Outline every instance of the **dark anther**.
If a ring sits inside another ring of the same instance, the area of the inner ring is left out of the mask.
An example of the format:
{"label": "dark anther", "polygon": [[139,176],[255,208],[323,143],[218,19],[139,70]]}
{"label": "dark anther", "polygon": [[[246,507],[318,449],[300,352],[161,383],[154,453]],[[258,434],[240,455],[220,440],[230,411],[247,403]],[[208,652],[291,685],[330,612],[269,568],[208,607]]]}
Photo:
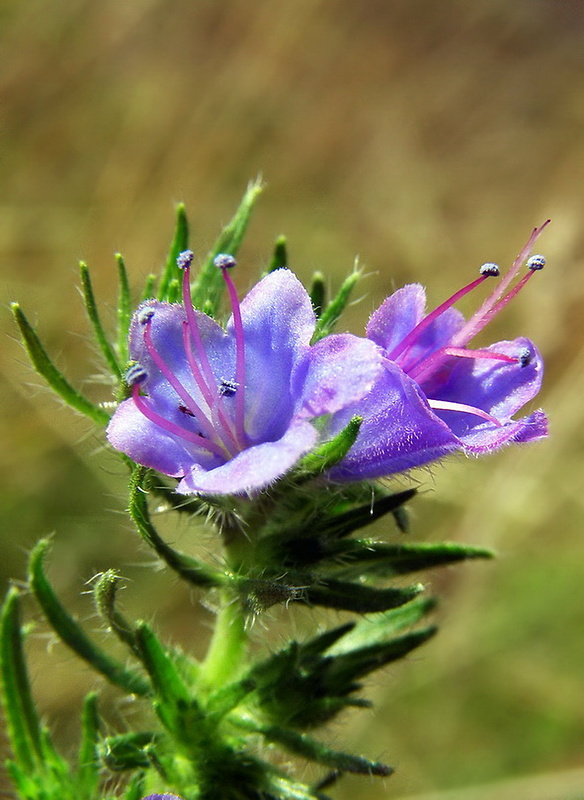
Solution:
{"label": "dark anther", "polygon": [[181,404],[178,408],[179,411],[189,416],[193,417],[195,416],[191,410],[186,406]]}
{"label": "dark anther", "polygon": [[533,271],[537,271],[543,269],[546,263],[546,260],[544,256],[540,254],[538,254],[530,257],[527,262],[527,268]]}
{"label": "dark anther", "polygon": [[143,383],[148,377],[147,371],[138,362],[129,367],[125,375],[125,383],[129,386],[134,386]]}
{"label": "dark anther", "polygon": [[138,321],[140,325],[145,325],[151,320],[154,315],[154,309],[146,307],[139,313],[138,317]]}
{"label": "dark anther", "polygon": [[489,276],[498,277],[500,274],[500,270],[497,264],[491,262],[487,262],[480,267],[479,271],[482,276]]}
{"label": "dark anther", "polygon": [[518,356],[518,360],[521,367],[525,367],[531,363],[531,358],[532,358],[530,350],[527,348],[523,348]]}
{"label": "dark anther", "polygon": [[218,254],[214,260],[214,264],[217,268],[222,269],[230,269],[236,266],[236,262],[235,258],[231,255],[227,254]]}
{"label": "dark anther", "polygon": [[177,267],[182,270],[188,269],[192,263],[194,256],[193,250],[186,250],[179,253],[179,254],[176,260]]}
{"label": "dark anther", "polygon": [[222,379],[221,384],[219,388],[219,394],[222,396],[230,397],[234,396],[236,392],[239,385],[236,381],[232,380]]}

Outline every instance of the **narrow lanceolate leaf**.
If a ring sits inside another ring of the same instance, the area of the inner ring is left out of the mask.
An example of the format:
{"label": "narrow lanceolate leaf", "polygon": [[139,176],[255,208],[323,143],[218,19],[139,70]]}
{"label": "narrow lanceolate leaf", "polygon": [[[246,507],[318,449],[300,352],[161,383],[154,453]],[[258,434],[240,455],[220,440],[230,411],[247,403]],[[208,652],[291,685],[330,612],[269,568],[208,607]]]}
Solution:
{"label": "narrow lanceolate leaf", "polygon": [[103,409],[95,405],[71,386],[49,357],[35,331],[17,303],[12,303],[11,308],[22,337],[27,352],[35,369],[47,382],[56,393],[72,408],[88,417],[100,425],[106,425],[109,421],[109,414]]}
{"label": "narrow lanceolate leaf", "polygon": [[97,707],[97,694],[93,692],[86,696],[83,707],[82,716],[81,744],[79,750],[78,760],[77,783],[80,797],[93,797],[98,787],[100,779],[101,767],[98,757],[98,746],[100,730],[100,722]]}
{"label": "narrow lanceolate leaf", "polygon": [[120,363],[124,366],[128,360],[128,338],[129,330],[132,314],[132,306],[131,293],[128,276],[123,256],[118,252],[115,256],[118,268],[118,282],[119,286],[118,297],[117,322],[117,346]]}
{"label": "narrow lanceolate leaf", "polygon": [[388,776],[393,772],[392,768],[380,762],[369,760],[363,757],[336,751],[319,742],[307,735],[275,725],[262,725],[249,717],[234,719],[237,725],[249,731],[260,733],[265,739],[267,743],[275,743],[295,754],[329,767],[352,773],[381,776]]}
{"label": "narrow lanceolate leaf", "polygon": [[150,693],[150,686],[147,680],[137,672],[129,669],[111,657],[94,643],[63,606],[58,599],[44,572],[44,559],[50,542],[46,539],[40,541],[32,551],[29,564],[29,583],[47,619],[62,641],[103,675],[111,682],[130,694],[144,695]]}
{"label": "narrow lanceolate leaf", "polygon": [[454,543],[429,543],[394,545],[366,540],[346,540],[331,544],[327,552],[328,557],[334,556],[339,559],[339,565],[335,572],[338,577],[350,579],[362,574],[382,576],[405,574],[438,566],[442,566],[470,559],[493,558],[495,553],[487,549],[461,545]]}
{"label": "narrow lanceolate leaf", "polygon": [[89,270],[85,262],[80,262],[79,266],[84,303],[89,320],[92,326],[97,343],[111,372],[118,378],[122,378],[122,371],[116,354],[105,333],[99,314],[94,294],[91,280]]}
{"label": "narrow lanceolate leaf", "polygon": [[200,271],[192,291],[193,304],[200,309],[204,308],[214,316],[217,316],[224,287],[223,278],[221,272],[214,264],[214,258],[219,254],[224,253],[235,256],[240,246],[249,223],[254,205],[262,189],[262,184],[259,179],[249,184],[242,200],[233,218],[223,230],[219,236]]}
{"label": "narrow lanceolate leaf", "polygon": [[351,293],[361,276],[360,270],[354,270],[343,282],[337,294],[326,307],[318,319],[312,339],[312,344],[323,338],[334,331],[335,326],[349,301]]}
{"label": "narrow lanceolate leaf", "polygon": [[184,204],[177,204],[176,213],[176,223],[174,236],[169,251],[166,263],[160,281],[158,292],[158,299],[165,301],[169,299],[168,297],[169,287],[174,280],[180,281],[181,272],[177,266],[176,261],[179,254],[188,248],[189,240],[189,229]]}
{"label": "narrow lanceolate leaf", "polygon": [[281,268],[286,268],[288,264],[287,245],[287,241],[285,236],[279,236],[276,241],[273,254],[267,271],[272,272]]}
{"label": "narrow lanceolate leaf", "polygon": [[294,479],[306,480],[320,475],[343,459],[347,454],[356,441],[363,419],[364,418],[355,415],[344,429],[331,440],[321,445],[308,455],[303,458],[294,474]]}
{"label": "narrow lanceolate leaf", "polygon": [[216,571],[193,558],[175,550],[162,540],[151,521],[149,513],[145,482],[149,471],[143,467],[137,467],[134,471],[130,484],[129,513],[143,539],[157,554],[165,563],[186,580],[198,586],[204,587],[221,586],[228,580],[224,574]]}
{"label": "narrow lanceolate leaf", "polygon": [[431,611],[436,607],[435,598],[419,597],[398,608],[377,614],[372,614],[360,620],[335,641],[327,650],[327,656],[337,656],[361,650],[368,647],[389,641],[406,628],[410,628],[419,622]]}
{"label": "narrow lanceolate leaf", "polygon": [[324,309],[326,300],[326,291],[325,276],[320,272],[318,271],[314,273],[309,294],[314,311],[317,318],[320,318]]}
{"label": "narrow lanceolate leaf", "polygon": [[423,590],[423,586],[417,585],[402,589],[398,589],[393,587],[380,589],[351,582],[345,582],[333,579],[324,579],[317,584],[306,589],[303,600],[311,604],[342,610],[353,611],[359,613],[368,613],[384,611],[403,605],[416,597]]}
{"label": "narrow lanceolate leaf", "polygon": [[32,698],[23,649],[19,603],[19,591],[15,588],[11,588],[3,606],[0,624],[0,662],[2,679],[3,701],[9,735],[17,766],[25,770],[32,770],[39,760],[42,764],[42,749],[40,724]]}

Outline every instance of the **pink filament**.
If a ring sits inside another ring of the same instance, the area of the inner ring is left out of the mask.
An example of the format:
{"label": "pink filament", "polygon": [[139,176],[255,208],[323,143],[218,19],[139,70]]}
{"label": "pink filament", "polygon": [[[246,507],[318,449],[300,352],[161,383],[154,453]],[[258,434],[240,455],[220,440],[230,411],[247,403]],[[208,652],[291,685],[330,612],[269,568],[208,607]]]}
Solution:
{"label": "pink filament", "polygon": [[235,379],[238,385],[235,397],[235,424],[236,436],[241,447],[245,447],[247,438],[244,425],[245,411],[245,340],[240,305],[235,286],[228,272],[228,268],[221,268],[223,276],[229,295],[232,308],[236,346],[236,368]]}
{"label": "pink filament", "polygon": [[149,407],[140,393],[139,385],[137,384],[132,387],[132,396],[135,404],[139,411],[148,419],[152,422],[173,435],[205,449],[211,453],[224,458],[225,454],[223,450],[220,446],[204,437],[193,432],[185,429],[162,416]]}
{"label": "pink filament", "polygon": [[471,349],[447,346],[436,351],[426,358],[421,361],[412,368],[407,370],[409,375],[420,384],[432,375],[447,356],[474,359],[488,359],[497,360],[508,363],[518,364],[518,358],[493,351],[482,349]]}
{"label": "pink filament", "polygon": [[443,313],[465,295],[481,284],[490,276],[488,275],[482,275],[463,287],[454,294],[421,320],[399,343],[392,351],[389,355],[390,359],[395,361],[400,354],[410,346],[414,344],[422,332],[426,329]]}
{"label": "pink filament", "polygon": [[428,399],[428,402],[431,408],[438,410],[452,411],[472,414],[488,421],[499,427],[503,427],[502,423],[494,417],[481,409],[473,406],[461,403],[447,401],[433,400]]}

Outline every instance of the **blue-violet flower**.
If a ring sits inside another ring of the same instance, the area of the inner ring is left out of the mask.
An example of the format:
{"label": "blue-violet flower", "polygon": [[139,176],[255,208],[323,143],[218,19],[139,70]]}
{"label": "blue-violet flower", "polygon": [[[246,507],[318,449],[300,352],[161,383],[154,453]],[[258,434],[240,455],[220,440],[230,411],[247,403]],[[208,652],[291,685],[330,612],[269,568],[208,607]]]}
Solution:
{"label": "blue-violet flower", "polygon": [[[363,415],[364,421],[356,442],[344,460],[331,470],[331,477],[341,481],[377,478],[426,464],[456,450],[476,455],[490,452],[506,444],[527,442],[547,436],[547,418],[540,409],[516,421],[512,416],[535,396],[540,389],[543,372],[542,358],[534,344],[526,338],[498,342],[486,348],[470,349],[466,345],[500,311],[506,306],[545,263],[543,256],[528,257],[534,242],[547,223],[536,229],[506,275],[468,322],[453,306],[459,299],[491,277],[500,275],[496,264],[484,264],[477,279],[461,289],[430,313],[425,313],[425,291],[419,284],[407,285],[388,297],[372,315],[367,328],[367,336],[385,352],[384,369],[370,393],[354,407],[345,409],[332,417],[328,432],[331,436],[343,428],[354,412]],[[511,283],[527,260],[527,273],[510,289]]]}
{"label": "blue-violet flower", "polygon": [[355,405],[367,394],[384,370],[381,351],[373,341],[348,334],[330,335],[310,346],[316,320],[308,293],[292,272],[282,268],[263,278],[240,303],[228,270],[236,263],[231,256],[219,255],[214,262],[223,273],[233,312],[225,329],[192,305],[190,291],[191,251],[184,251],[176,262],[184,269],[182,305],[150,300],[143,303],[134,314],[130,329],[129,350],[133,363],[125,378],[133,394],[119,405],[106,431],[111,444],[138,463],[179,479],[178,493],[253,494],[280,478],[319,442],[320,434],[311,421]]}

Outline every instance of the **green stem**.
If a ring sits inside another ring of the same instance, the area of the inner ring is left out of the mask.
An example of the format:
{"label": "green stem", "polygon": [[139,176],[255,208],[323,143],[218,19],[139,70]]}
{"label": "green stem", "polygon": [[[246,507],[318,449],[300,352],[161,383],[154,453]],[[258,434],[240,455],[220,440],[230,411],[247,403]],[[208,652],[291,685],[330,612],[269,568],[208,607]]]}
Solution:
{"label": "green stem", "polygon": [[214,631],[202,669],[205,680],[209,687],[216,688],[237,677],[243,665],[246,650],[247,636],[245,621],[245,613],[239,598],[231,592],[225,589],[221,592],[221,606],[218,612]]}

